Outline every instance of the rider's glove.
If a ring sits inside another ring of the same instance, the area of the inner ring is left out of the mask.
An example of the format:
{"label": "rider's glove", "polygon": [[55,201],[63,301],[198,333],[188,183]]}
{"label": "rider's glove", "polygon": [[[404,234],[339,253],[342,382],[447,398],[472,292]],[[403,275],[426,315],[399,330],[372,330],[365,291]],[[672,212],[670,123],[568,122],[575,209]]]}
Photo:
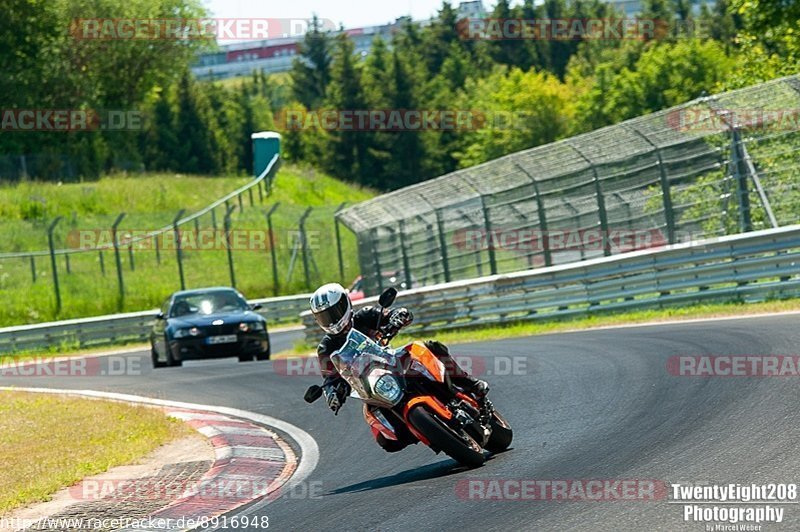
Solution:
{"label": "rider's glove", "polygon": [[344,404],[347,396],[346,385],[343,381],[338,383],[332,383],[324,386],[323,389],[328,407],[333,411],[336,416],[338,412]]}
{"label": "rider's glove", "polygon": [[398,330],[410,324],[413,320],[413,315],[408,309],[404,308],[397,308],[391,313],[389,321],[390,326]]}

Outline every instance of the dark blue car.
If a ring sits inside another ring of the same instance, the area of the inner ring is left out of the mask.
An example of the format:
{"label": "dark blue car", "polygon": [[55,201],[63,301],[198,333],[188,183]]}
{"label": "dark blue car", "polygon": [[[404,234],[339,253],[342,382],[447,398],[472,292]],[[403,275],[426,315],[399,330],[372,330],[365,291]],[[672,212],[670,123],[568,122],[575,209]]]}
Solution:
{"label": "dark blue car", "polygon": [[175,292],[163,305],[155,321],[151,334],[151,352],[154,367],[181,366],[184,360],[236,357],[242,362],[257,360],[268,360],[270,356],[270,342],[265,318],[255,312],[261,305],[250,305],[242,295],[233,288],[219,287]]}

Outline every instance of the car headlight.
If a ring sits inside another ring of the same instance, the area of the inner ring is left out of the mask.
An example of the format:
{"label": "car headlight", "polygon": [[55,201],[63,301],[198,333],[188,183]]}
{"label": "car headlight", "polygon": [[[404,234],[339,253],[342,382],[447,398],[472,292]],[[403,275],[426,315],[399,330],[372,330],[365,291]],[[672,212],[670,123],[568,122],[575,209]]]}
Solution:
{"label": "car headlight", "polygon": [[178,329],[174,332],[173,337],[177,339],[188,337],[195,337],[201,334],[201,331],[196,327],[192,327],[190,328],[184,328]]}
{"label": "car headlight", "polygon": [[248,323],[244,322],[239,324],[239,331],[241,332],[260,331],[264,330],[264,324],[261,322],[254,322]]}
{"label": "car headlight", "polygon": [[397,403],[400,399],[402,395],[402,390],[396,378],[391,375],[385,374],[378,379],[374,386],[374,392],[381,397],[391,403]]}

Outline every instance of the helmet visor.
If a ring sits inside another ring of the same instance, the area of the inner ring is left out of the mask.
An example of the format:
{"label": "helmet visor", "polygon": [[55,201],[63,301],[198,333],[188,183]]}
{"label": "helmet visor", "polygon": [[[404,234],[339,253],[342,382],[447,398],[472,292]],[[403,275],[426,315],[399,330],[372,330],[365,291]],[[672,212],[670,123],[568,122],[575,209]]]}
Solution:
{"label": "helmet visor", "polygon": [[349,318],[350,303],[349,298],[345,295],[338,300],[335,304],[325,309],[319,310],[313,313],[316,320],[320,327],[327,332],[334,333],[341,332],[345,323]]}

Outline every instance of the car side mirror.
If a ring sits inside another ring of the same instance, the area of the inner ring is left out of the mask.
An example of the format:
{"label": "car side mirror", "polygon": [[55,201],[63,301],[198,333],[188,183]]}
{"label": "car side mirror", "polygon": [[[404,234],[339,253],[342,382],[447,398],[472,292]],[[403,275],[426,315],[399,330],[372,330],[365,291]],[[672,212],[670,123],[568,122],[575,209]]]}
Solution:
{"label": "car side mirror", "polygon": [[257,310],[261,310],[263,307],[264,306],[260,303],[253,303],[255,304],[251,304],[251,310],[255,311]]}
{"label": "car side mirror", "polygon": [[398,291],[393,287],[389,287],[381,294],[378,301],[380,306],[384,308],[390,307],[394,302],[396,298]]}
{"label": "car side mirror", "polygon": [[156,316],[156,319],[161,320],[165,319],[164,313],[161,311],[159,311]]}

